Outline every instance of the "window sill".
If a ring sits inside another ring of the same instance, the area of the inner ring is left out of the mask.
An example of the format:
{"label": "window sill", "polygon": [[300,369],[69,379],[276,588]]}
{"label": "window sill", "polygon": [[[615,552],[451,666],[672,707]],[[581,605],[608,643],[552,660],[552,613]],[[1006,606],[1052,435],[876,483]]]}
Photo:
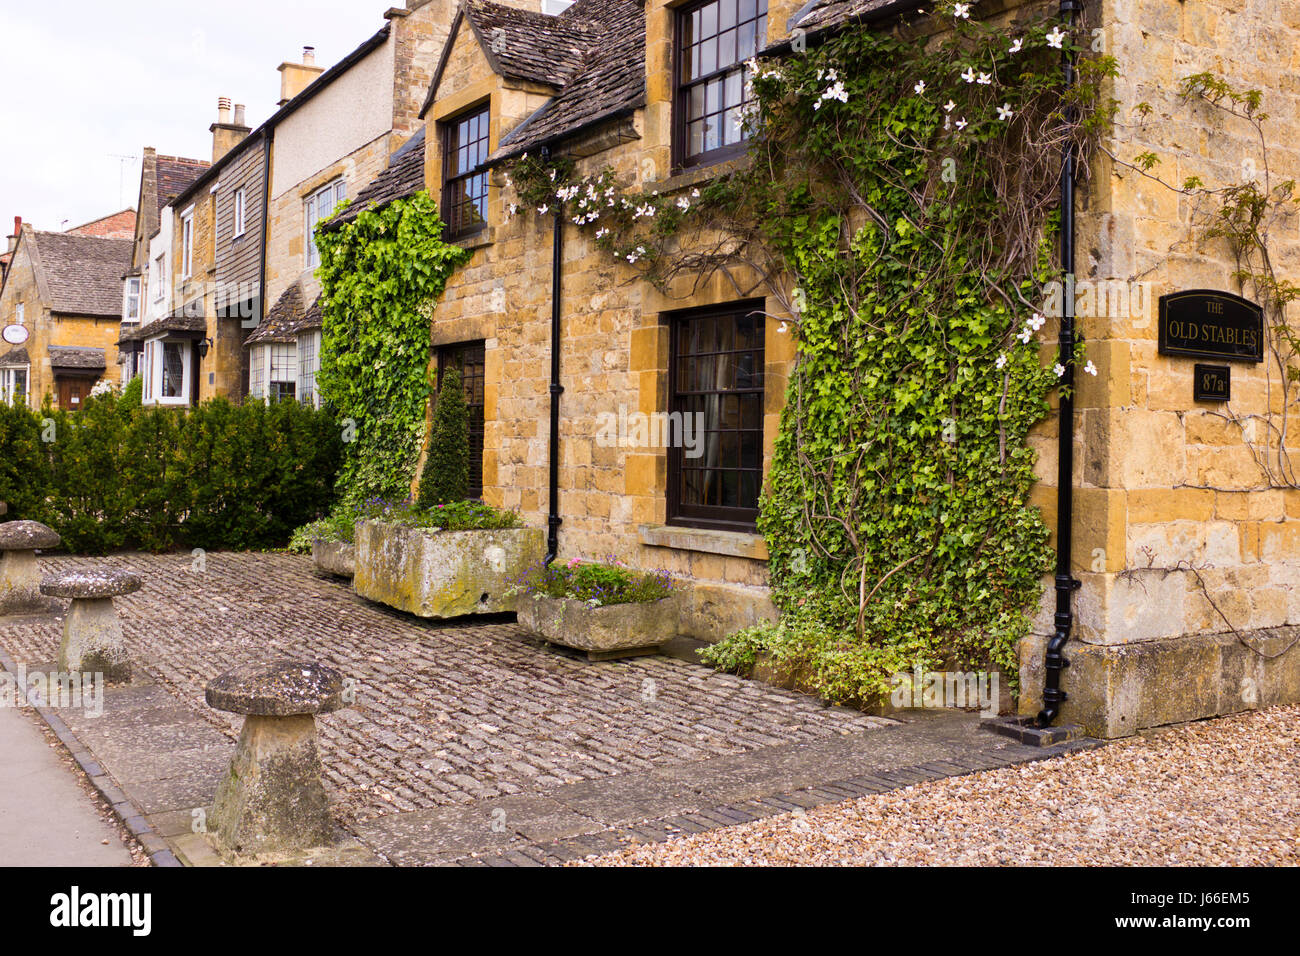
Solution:
{"label": "window sill", "polygon": [[493,244],[494,240],[494,230],[491,226],[475,234],[449,240],[453,244],[458,245],[467,250],[474,250]]}
{"label": "window sill", "polygon": [[639,525],[638,537],[641,544],[653,547],[661,547],[765,561],[769,558],[766,543],[760,534],[678,526],[654,525]]}
{"label": "window sill", "polygon": [[721,176],[739,169],[749,161],[748,156],[723,158],[711,164],[688,167],[663,180],[646,183],[645,188],[665,193],[669,193],[695,186],[701,186]]}

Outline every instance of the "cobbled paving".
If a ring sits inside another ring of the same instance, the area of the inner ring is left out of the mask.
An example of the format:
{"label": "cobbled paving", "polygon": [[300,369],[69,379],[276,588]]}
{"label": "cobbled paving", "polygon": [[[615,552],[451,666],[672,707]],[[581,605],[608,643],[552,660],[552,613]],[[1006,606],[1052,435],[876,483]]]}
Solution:
{"label": "cobbled paving", "polygon": [[[208,709],[202,694],[208,680],[242,663],[284,655],[317,660],[355,680],[356,705],[319,719],[323,765],[343,822],[506,795],[541,791],[562,784],[860,732],[892,722],[822,705],[814,699],[662,656],[596,663],[544,646],[511,623],[428,622],[364,601],[343,582],[317,576],[308,557],[274,553],[218,553],[158,556],[132,553],[97,559],[50,557],[41,560],[44,572],[108,565],[141,573],[145,588],[116,601],[133,659],[181,701],[236,739],[240,718]],[[42,665],[56,658],[62,619],[0,625],[0,643],[17,661]]]}

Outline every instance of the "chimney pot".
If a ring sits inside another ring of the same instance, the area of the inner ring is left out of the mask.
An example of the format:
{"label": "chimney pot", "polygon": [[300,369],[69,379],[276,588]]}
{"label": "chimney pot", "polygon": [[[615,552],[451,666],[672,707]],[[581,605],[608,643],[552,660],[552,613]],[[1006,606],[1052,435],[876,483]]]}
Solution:
{"label": "chimney pot", "polygon": [[314,46],[303,46],[303,59],[302,61],[304,65],[315,65],[315,57]]}
{"label": "chimney pot", "polygon": [[224,96],[219,98],[218,103],[218,116],[217,121],[219,124],[228,125],[231,119],[231,101],[229,97]]}
{"label": "chimney pot", "polygon": [[246,108],[245,104],[234,104],[234,125],[239,126],[246,126]]}

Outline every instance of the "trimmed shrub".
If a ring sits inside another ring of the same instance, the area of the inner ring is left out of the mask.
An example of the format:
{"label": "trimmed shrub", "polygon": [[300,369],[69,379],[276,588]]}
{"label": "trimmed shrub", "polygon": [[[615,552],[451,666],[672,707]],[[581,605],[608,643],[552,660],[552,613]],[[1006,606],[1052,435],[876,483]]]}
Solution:
{"label": "trimmed shrub", "polygon": [[465,500],[469,491],[469,440],[468,411],[460,371],[449,368],[445,373],[434,411],[428,453],[421,476],[416,503],[422,508]]}
{"label": "trimmed shrub", "polygon": [[33,518],[56,528],[70,551],[96,554],[128,546],[157,551],[181,547],[243,550],[285,546],[294,528],[327,514],[335,500],[334,486],[343,445],[332,415],[294,402],[233,404],[220,398],[188,410],[134,406],[130,386],[122,399],[108,393],[87,399],[80,412],[0,407],[0,497],[11,503],[8,518]]}

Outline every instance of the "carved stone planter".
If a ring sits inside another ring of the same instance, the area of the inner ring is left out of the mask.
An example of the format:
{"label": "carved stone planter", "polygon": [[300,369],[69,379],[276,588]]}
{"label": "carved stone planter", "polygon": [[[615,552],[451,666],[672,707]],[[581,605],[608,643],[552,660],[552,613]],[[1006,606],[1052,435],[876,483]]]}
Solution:
{"label": "carved stone planter", "polygon": [[360,596],[425,618],[447,618],[465,615],[514,611],[519,598],[506,592],[529,568],[538,565],[545,556],[545,535],[540,529],[524,528],[452,532],[421,529],[365,519],[356,523],[356,555],[353,588]]}
{"label": "carved stone planter", "polygon": [[356,555],[356,548],[354,544],[345,542],[315,540],[312,546],[313,563],[318,570],[337,576],[351,578],[355,575]]}
{"label": "carved stone planter", "polygon": [[659,646],[676,636],[678,603],[674,595],[653,602],[617,604],[594,607],[580,600],[542,596],[522,596],[518,608],[518,622],[529,631],[551,643],[585,651],[591,660],[605,660],[656,653]]}

